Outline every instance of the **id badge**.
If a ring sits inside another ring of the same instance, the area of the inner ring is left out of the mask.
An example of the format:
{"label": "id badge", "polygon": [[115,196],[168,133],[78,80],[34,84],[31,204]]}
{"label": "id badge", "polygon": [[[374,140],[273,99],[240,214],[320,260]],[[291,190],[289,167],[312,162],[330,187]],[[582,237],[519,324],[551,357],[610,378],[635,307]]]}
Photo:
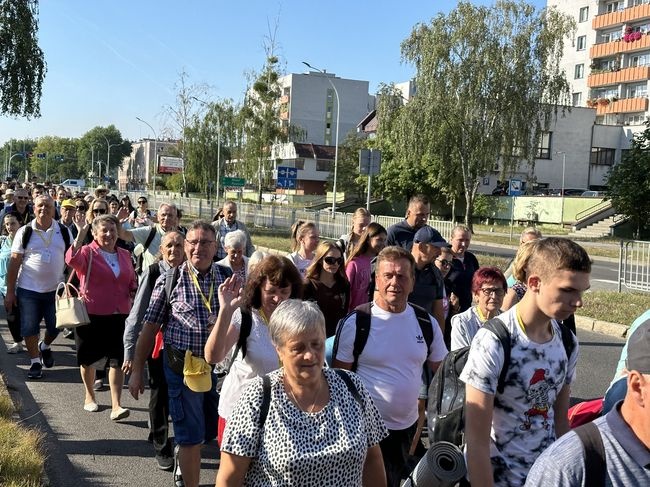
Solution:
{"label": "id badge", "polygon": [[41,259],[40,257],[41,262],[46,263],[50,263],[51,259],[51,253],[49,249],[44,249],[41,253]]}

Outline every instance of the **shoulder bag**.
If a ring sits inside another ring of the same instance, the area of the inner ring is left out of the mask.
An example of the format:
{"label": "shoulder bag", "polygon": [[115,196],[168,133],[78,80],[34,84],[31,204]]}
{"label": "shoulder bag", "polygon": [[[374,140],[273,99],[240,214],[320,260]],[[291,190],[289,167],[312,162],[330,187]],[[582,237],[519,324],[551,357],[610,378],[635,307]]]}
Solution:
{"label": "shoulder bag", "polygon": [[[81,292],[70,282],[75,272],[72,272],[67,282],[61,282],[57,287],[55,296],[56,320],[56,329],[62,329],[66,328],[71,329],[88,324],[90,321],[83,295],[85,291]],[[84,284],[87,289],[92,262],[92,250],[89,257],[89,262],[85,277]]]}

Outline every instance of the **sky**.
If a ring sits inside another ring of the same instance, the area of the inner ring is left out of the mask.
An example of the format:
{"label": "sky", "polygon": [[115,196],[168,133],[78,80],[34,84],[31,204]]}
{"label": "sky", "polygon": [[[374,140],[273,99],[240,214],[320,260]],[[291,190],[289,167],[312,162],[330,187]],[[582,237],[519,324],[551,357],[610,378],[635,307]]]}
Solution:
{"label": "sky", "polygon": [[[37,138],[42,136],[79,137],[95,126],[116,125],[125,139],[134,140],[159,134],[168,126],[164,107],[174,104],[176,84],[183,69],[188,75],[188,84],[208,84],[207,101],[228,98],[241,102],[246,86],[246,74],[262,68],[265,58],[264,41],[275,30],[277,53],[281,61],[283,74],[307,72],[302,60],[344,78],[370,81],[370,93],[375,93],[379,84],[406,81],[414,75],[413,67],[401,62],[400,45],[417,23],[426,23],[440,12],[449,12],[458,2],[447,0],[415,0],[404,2],[381,0],[366,2],[355,0],[242,0],[235,2],[214,0],[41,0],[39,7],[39,45],[43,49],[48,70],[44,81],[40,118],[29,120],[0,116],[0,145],[11,138]],[[538,8],[546,5],[544,0],[531,0]],[[474,4],[493,4],[490,0],[473,0]],[[155,133],[135,117],[139,117],[154,127]]]}

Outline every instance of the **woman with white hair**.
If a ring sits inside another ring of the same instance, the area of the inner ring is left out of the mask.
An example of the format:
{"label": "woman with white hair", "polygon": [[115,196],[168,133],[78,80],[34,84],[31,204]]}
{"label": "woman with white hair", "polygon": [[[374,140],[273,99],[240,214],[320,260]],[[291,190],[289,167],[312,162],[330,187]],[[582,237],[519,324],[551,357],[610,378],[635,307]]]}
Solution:
{"label": "woman with white hair", "polygon": [[226,253],[226,257],[216,263],[229,268],[233,271],[233,274],[239,276],[242,283],[245,282],[247,275],[248,257],[244,256],[247,242],[247,237],[245,232],[241,230],[235,230],[226,234],[224,238],[224,248]]}
{"label": "woman with white hair", "polygon": [[[356,374],[323,367],[325,351],[325,320],[316,303],[290,299],[278,305],[269,322],[269,333],[283,367],[254,380],[239,399],[226,426],[221,447],[221,462],[216,481],[217,486],[265,485],[386,486],[386,481],[379,442],[387,435],[386,427],[362,382]],[[220,304],[237,299],[238,287],[226,283],[219,288]]]}

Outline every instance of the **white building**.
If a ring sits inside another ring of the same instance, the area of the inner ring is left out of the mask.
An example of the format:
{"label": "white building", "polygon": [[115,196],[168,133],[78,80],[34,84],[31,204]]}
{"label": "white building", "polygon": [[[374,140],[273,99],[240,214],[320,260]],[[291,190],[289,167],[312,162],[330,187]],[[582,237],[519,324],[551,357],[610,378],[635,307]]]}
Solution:
{"label": "white building", "polygon": [[[293,194],[306,195],[325,195],[325,183],[334,167],[335,147],[306,143],[287,142],[289,143],[274,144],[271,157],[274,161],[274,173],[273,178],[277,183],[281,179],[278,175],[278,167],[295,169],[295,181],[290,189]],[[282,188],[278,188],[277,193],[286,192]]]}
{"label": "white building", "polygon": [[155,153],[157,150],[158,156],[163,155],[176,148],[179,142],[176,140],[157,140],[146,138],[138,142],[133,142],[131,155],[123,158],[122,168],[118,170],[118,178],[117,182],[119,190],[136,189],[144,189],[152,187],[154,170],[154,163],[157,159]]}
{"label": "white building", "polygon": [[282,89],[280,116],[284,128],[291,126],[302,132],[303,137],[294,137],[294,141],[331,146],[335,145],[336,139],[337,100],[334,86],[340,98],[340,116],[339,145],[343,143],[347,134],[355,130],[358,123],[368,112],[375,108],[375,98],[368,93],[369,81],[345,79],[337,77],[332,73],[311,72],[306,73],[290,74],[279,78],[279,83]]}

